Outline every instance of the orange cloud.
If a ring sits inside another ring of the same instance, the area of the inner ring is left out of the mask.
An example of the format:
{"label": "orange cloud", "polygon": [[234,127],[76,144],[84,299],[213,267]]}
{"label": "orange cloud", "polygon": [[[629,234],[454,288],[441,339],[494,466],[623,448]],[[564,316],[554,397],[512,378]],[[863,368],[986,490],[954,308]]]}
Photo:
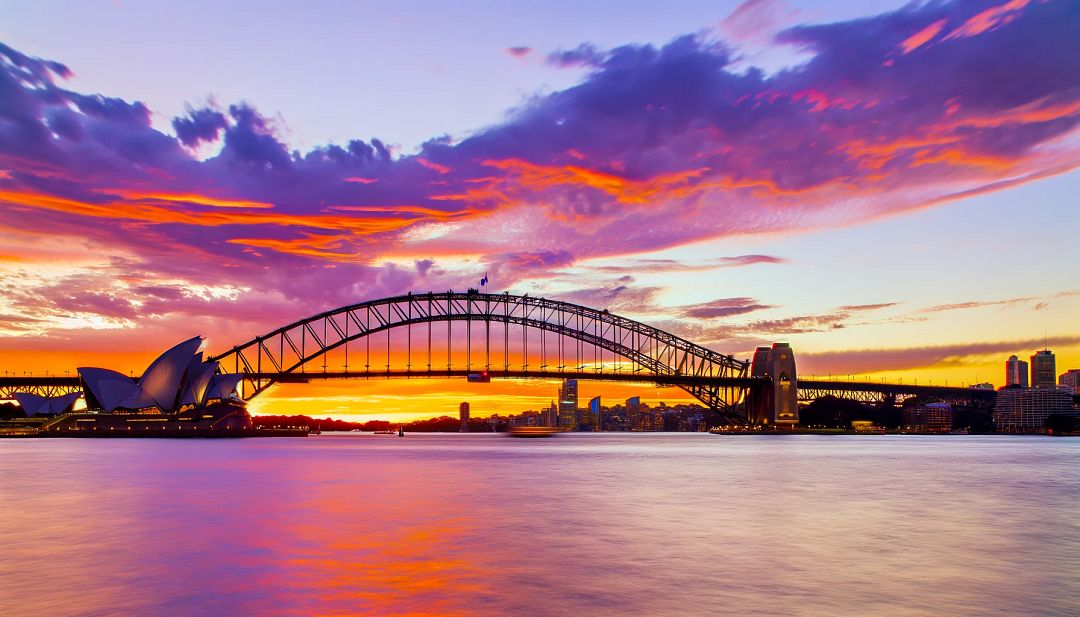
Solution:
{"label": "orange cloud", "polygon": [[260,248],[268,248],[284,254],[303,256],[342,262],[357,262],[357,254],[338,251],[348,242],[347,236],[328,234],[315,234],[305,233],[301,238],[287,239],[265,238],[237,238],[226,240],[230,243]]}
{"label": "orange cloud", "polygon": [[979,128],[990,128],[1022,124],[1048,122],[1069,117],[1080,114],[1080,100],[1057,104],[1047,104],[1047,99],[1042,99],[988,116],[973,116],[958,119],[946,126],[946,128],[972,127]]}
{"label": "orange cloud", "polygon": [[189,203],[207,206],[227,208],[243,208],[266,209],[275,207],[272,203],[244,200],[231,200],[191,193],[177,193],[151,192],[147,193],[122,189],[103,189],[96,192],[118,195],[128,200],[155,200],[182,203]]}
{"label": "orange cloud", "polygon": [[424,158],[419,157],[415,160],[422,166],[431,170],[432,170],[441,175],[448,174],[451,170],[451,168],[437,163],[431,162]]}
{"label": "orange cloud", "polygon": [[935,150],[922,150],[915,153],[911,167],[916,167],[929,164],[942,163],[954,166],[968,166],[1000,171],[1008,171],[1015,167],[1015,162],[1010,159],[988,155],[982,155],[969,152],[959,148],[946,148]]}
{"label": "orange cloud", "polygon": [[156,205],[114,202],[100,204],[36,193],[22,191],[0,190],[0,201],[20,206],[31,207],[84,216],[112,219],[123,219],[154,224],[183,224],[201,227],[215,227],[227,225],[273,225],[343,231],[361,235],[397,231],[420,220],[415,217],[367,217],[320,215],[303,215],[275,212],[214,211],[195,213]]}
{"label": "orange cloud", "polygon": [[423,206],[409,205],[375,206],[351,205],[336,205],[328,207],[328,210],[335,211],[360,212],[372,212],[412,214],[434,219],[445,220],[460,218],[466,218],[482,213],[477,209],[469,208],[451,211],[442,210]]}
{"label": "orange cloud", "polygon": [[821,91],[810,89],[806,89],[793,93],[790,98],[794,101],[800,101],[805,100],[813,104],[809,111],[814,112],[820,112],[830,108],[837,108],[849,110],[859,106],[860,101],[852,101],[839,97],[831,97],[827,94]]}
{"label": "orange cloud", "polygon": [[678,187],[685,187],[708,172],[708,168],[700,168],[660,175],[641,180],[631,179],[574,165],[558,166],[539,165],[520,159],[485,160],[482,164],[511,173],[516,181],[527,188],[539,191],[561,186],[592,188],[605,192],[622,204],[640,204],[647,203]]}
{"label": "orange cloud", "polygon": [[900,46],[903,54],[907,54],[924,45],[938,35],[947,23],[947,19],[940,19],[919,31],[908,38],[901,42]]}
{"label": "orange cloud", "polygon": [[1012,0],[1005,4],[985,10],[968,19],[965,23],[948,34],[943,40],[947,40],[977,36],[987,31],[1010,22],[1017,18],[1021,10],[1029,4],[1029,0]]}

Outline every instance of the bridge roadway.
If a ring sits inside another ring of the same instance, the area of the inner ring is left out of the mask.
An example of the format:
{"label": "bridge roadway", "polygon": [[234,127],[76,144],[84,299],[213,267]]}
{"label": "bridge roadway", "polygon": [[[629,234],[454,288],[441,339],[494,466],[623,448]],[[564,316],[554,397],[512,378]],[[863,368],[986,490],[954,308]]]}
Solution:
{"label": "bridge roadway", "polygon": [[[798,380],[799,401],[808,401],[828,395],[868,402],[887,400],[901,401],[907,397],[920,396],[986,405],[994,402],[997,393],[993,390],[936,386],[924,386],[888,383],[816,380]],[[715,386],[735,388],[764,388],[771,384],[770,378],[752,377],[701,377],[689,375],[659,375],[617,370],[604,371],[492,370],[487,373],[493,379],[568,379],[613,381],[655,384],[665,386],[683,386],[706,383]],[[279,383],[306,383],[314,380],[347,379],[379,379],[464,378],[471,374],[480,374],[480,370],[452,369],[454,370],[390,371],[312,371],[247,373],[249,379],[270,380]],[[26,391],[45,396],[54,396],[81,390],[79,379],[73,376],[0,376],[0,400],[13,399],[13,392]]]}

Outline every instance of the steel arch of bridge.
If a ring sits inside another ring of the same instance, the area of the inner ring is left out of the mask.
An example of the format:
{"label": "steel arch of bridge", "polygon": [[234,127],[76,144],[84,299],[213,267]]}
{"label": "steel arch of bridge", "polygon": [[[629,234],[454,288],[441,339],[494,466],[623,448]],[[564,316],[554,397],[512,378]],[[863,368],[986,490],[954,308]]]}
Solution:
{"label": "steel arch of bridge", "polygon": [[[390,329],[407,329],[408,377],[439,376],[457,373],[452,365],[453,322],[466,323],[466,372],[486,371],[492,376],[568,376],[567,362],[571,357],[562,357],[564,339],[575,339],[576,363],[569,372],[579,377],[589,365],[583,355],[583,344],[594,348],[605,350],[629,362],[629,368],[618,362],[605,369],[602,353],[600,365],[592,364],[591,377],[639,375],[642,381],[677,384],[711,409],[730,411],[743,395],[749,363],[711,350],[654,327],[607,312],[570,303],[523,295],[446,292],[398,296],[364,302],[324,312],[279,328],[212,358],[220,363],[222,372],[245,373],[243,395],[248,400],[303,369],[307,364],[342,346],[348,354],[348,343],[387,332],[387,371],[371,371],[370,358],[363,371],[347,371],[336,376],[374,377],[403,375],[389,366]],[[490,323],[503,323],[503,367],[491,367]],[[423,326],[418,347],[427,349],[426,370],[412,370],[413,326]],[[485,326],[483,365],[472,365],[472,324]],[[529,369],[529,329],[539,331],[541,343],[541,365],[539,371]],[[509,359],[512,326],[521,326],[521,336],[513,341],[523,346],[521,370],[512,369]],[[559,338],[559,370],[548,371],[546,335],[550,333]],[[432,356],[432,335],[446,336],[446,371]],[[446,331],[434,332],[433,324],[446,322]]]}

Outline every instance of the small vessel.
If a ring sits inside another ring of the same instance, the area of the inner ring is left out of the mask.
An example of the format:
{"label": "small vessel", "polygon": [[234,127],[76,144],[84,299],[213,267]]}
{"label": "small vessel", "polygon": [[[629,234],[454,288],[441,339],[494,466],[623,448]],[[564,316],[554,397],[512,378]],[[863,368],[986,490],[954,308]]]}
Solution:
{"label": "small vessel", "polygon": [[398,432],[398,436],[400,437],[404,437],[405,435],[403,427],[403,425],[399,425]]}
{"label": "small vessel", "polygon": [[544,438],[553,436],[564,431],[562,429],[554,427],[543,427],[524,426],[520,427],[512,427],[508,429],[507,434],[512,437],[535,438]]}

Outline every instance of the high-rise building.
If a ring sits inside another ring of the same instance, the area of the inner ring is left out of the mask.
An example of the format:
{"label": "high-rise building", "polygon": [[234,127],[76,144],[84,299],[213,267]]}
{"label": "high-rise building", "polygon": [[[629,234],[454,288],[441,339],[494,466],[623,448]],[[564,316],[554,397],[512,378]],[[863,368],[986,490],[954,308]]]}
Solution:
{"label": "high-rise building", "polygon": [[641,406],[640,397],[631,397],[626,400],[626,425],[629,430],[641,430]]}
{"label": "high-rise building", "polygon": [[543,410],[542,417],[542,426],[549,427],[554,427],[558,426],[558,406],[555,401],[551,401],[550,405],[545,409]]}
{"label": "high-rise building", "polygon": [[1038,388],[1052,388],[1056,387],[1056,361],[1053,352],[1045,349],[1035,353],[1031,358],[1031,387]]}
{"label": "high-rise building", "polygon": [[460,428],[458,432],[465,433],[469,432],[468,424],[470,416],[470,404],[467,402],[462,402],[459,407]]}
{"label": "high-rise building", "polygon": [[1028,363],[1019,359],[1016,355],[1011,355],[1006,362],[1006,386],[1018,385],[1022,387],[1028,387]]}
{"label": "high-rise building", "polygon": [[578,407],[578,383],[576,379],[565,379],[559,389],[559,426],[567,428],[571,430],[578,430],[580,423],[580,413]]}
{"label": "high-rise building", "polygon": [[587,413],[583,415],[582,422],[583,430],[600,431],[601,407],[601,398],[598,396],[593,398],[589,401],[589,405]]}
{"label": "high-rise building", "polygon": [[992,416],[997,432],[1020,433],[1043,433],[1047,417],[1053,415],[1078,415],[1072,404],[1072,395],[1067,391],[1055,388],[1006,388],[999,389]]}
{"label": "high-rise building", "polygon": [[1071,389],[1074,395],[1080,395],[1080,369],[1071,369],[1059,376],[1059,385],[1066,387]]}

